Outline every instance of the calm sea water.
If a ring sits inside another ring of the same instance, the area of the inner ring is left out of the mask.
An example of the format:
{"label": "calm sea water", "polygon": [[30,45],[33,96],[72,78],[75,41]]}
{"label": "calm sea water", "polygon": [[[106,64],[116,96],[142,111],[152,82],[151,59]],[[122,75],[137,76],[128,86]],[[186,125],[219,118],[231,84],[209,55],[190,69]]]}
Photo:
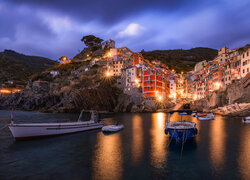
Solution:
{"label": "calm sea water", "polygon": [[[164,132],[164,126],[167,115],[164,113],[146,113],[140,114],[134,113],[125,113],[121,114],[113,114],[108,117],[104,118],[106,124],[116,123],[118,121],[125,125],[125,129],[117,134],[105,135],[100,131],[93,131],[42,139],[16,142],[12,137],[10,131],[6,128],[0,131],[0,179],[67,179],[106,179],[110,180],[129,179],[241,179],[250,180],[250,125],[243,124],[240,118],[234,118],[218,116],[212,121],[196,121],[200,132],[194,140],[186,143],[181,157],[181,145],[174,142],[169,143],[171,139]],[[78,114],[40,114],[36,112],[30,112],[14,111],[14,117],[16,122],[40,122],[73,121],[78,118]],[[0,111],[0,128],[5,126],[10,120],[10,111]]]}

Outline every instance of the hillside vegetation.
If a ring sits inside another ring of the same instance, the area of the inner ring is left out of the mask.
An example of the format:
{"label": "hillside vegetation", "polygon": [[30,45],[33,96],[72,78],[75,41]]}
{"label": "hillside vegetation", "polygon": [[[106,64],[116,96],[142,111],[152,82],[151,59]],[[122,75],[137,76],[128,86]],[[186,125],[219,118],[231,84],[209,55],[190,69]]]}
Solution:
{"label": "hillside vegetation", "polygon": [[13,80],[17,82],[26,82],[32,74],[39,73],[52,66],[57,63],[47,58],[36,56],[29,56],[22,54],[20,54],[14,51],[10,50],[5,50],[4,52],[0,52],[0,85],[8,81],[9,80]]}
{"label": "hillside vegetation", "polygon": [[158,60],[165,64],[169,66],[170,69],[174,69],[178,72],[180,73],[181,71],[185,72],[189,71],[193,69],[195,64],[205,59],[207,60],[211,60],[215,57],[217,56],[217,50],[209,48],[199,47],[195,48],[194,48],[187,50],[180,49],[172,50],[162,50],[146,51],[142,51],[142,55],[143,55],[145,59],[147,59],[151,61],[156,60]]}

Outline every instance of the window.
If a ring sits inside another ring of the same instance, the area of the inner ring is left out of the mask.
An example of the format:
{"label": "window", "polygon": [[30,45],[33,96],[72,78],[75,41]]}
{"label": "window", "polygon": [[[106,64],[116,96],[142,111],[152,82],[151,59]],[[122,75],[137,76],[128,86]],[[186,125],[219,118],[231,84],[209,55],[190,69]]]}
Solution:
{"label": "window", "polygon": [[245,69],[243,69],[243,73],[245,73]]}
{"label": "window", "polygon": [[247,72],[249,72],[249,68],[247,68]]}

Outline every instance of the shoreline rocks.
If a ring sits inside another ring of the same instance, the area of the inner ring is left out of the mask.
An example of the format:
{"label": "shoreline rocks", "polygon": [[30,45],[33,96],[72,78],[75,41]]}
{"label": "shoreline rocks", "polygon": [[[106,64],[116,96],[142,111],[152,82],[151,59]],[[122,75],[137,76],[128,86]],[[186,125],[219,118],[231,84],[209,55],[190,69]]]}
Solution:
{"label": "shoreline rocks", "polygon": [[240,103],[242,104],[234,103],[236,104],[232,104],[222,107],[220,107],[210,110],[210,112],[217,114],[228,116],[249,116],[250,114],[250,103]]}

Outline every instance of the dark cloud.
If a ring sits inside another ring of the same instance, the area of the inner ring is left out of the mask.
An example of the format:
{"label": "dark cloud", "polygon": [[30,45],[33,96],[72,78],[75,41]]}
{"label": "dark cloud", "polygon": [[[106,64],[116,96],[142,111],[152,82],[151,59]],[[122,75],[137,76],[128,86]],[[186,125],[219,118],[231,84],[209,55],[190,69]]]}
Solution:
{"label": "dark cloud", "polygon": [[210,3],[212,1],[188,0],[93,0],[70,0],[72,1],[64,0],[11,0],[11,2],[21,5],[27,5],[31,7],[41,8],[54,10],[62,13],[74,16],[79,19],[83,19],[86,21],[90,21],[97,20],[106,24],[111,24],[116,22],[122,19],[129,17],[133,18],[133,16],[146,11],[156,11],[169,12],[178,10],[182,9],[187,13]]}
{"label": "dark cloud", "polygon": [[189,48],[197,46],[205,46],[215,48],[219,48],[226,45],[232,48],[243,46],[250,41],[250,25],[249,21],[250,11],[250,2],[247,0],[211,0],[207,1],[203,0],[142,0],[138,1],[132,0],[100,0],[94,1],[78,0],[16,0],[0,1],[0,50],[7,49],[13,49],[28,54],[44,56],[55,59],[63,55],[71,57],[75,55],[79,50],[83,48],[83,44],[80,40],[83,35],[94,34],[104,39],[114,39],[118,47],[121,46],[127,46],[135,51],[160,49]]}

